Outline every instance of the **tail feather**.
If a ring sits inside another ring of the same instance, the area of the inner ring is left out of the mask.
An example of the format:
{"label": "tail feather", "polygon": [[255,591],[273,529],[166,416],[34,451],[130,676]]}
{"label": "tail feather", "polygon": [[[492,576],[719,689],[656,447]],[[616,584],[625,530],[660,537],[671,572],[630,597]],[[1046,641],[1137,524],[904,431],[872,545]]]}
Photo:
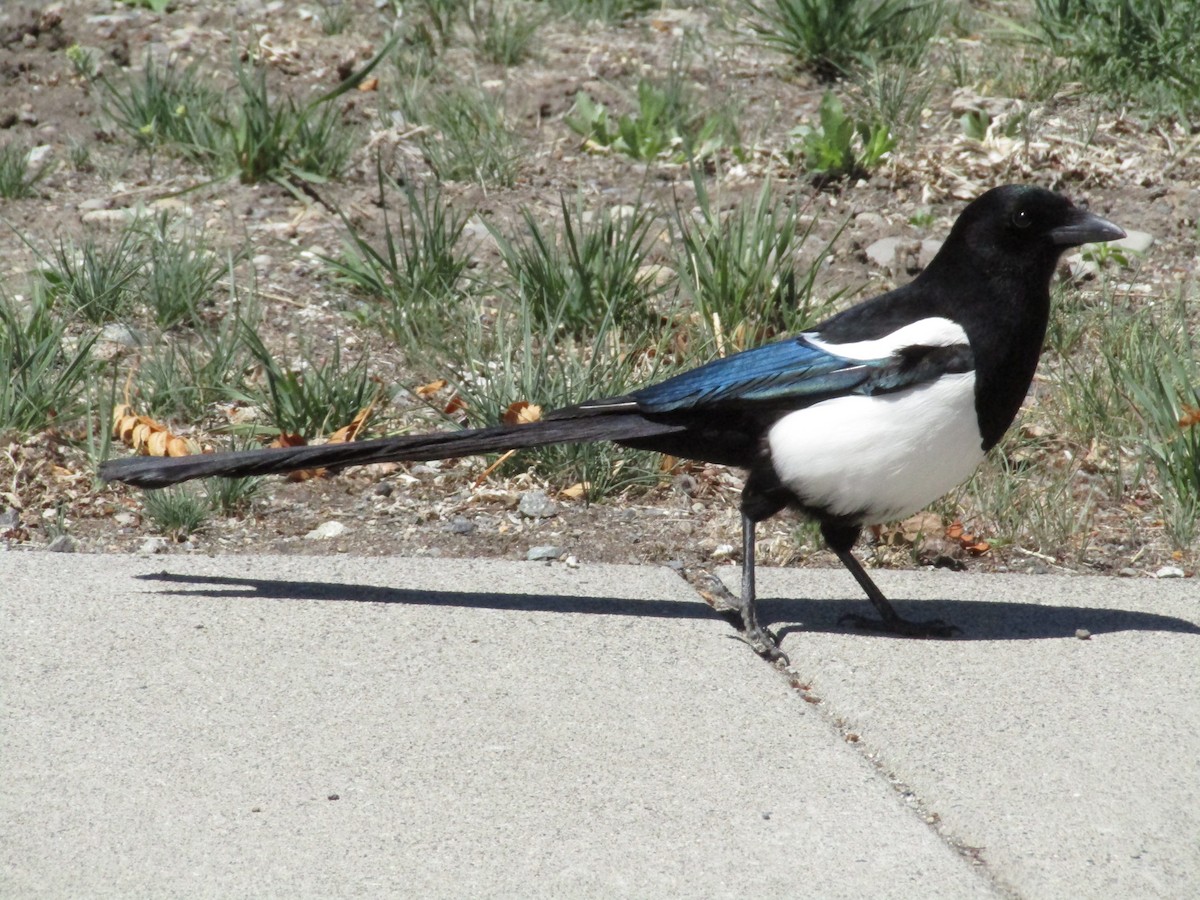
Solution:
{"label": "tail feather", "polygon": [[300,469],[324,467],[333,469],[379,462],[426,461],[564,443],[636,440],[683,431],[685,427],[652,421],[635,412],[581,418],[551,419],[533,423],[383,438],[361,442],[253,450],[169,458],[143,456],[105,461],[98,472],[105,481],[119,481],[144,488],[158,488],[197,478],[215,476],[242,477],[284,473]]}

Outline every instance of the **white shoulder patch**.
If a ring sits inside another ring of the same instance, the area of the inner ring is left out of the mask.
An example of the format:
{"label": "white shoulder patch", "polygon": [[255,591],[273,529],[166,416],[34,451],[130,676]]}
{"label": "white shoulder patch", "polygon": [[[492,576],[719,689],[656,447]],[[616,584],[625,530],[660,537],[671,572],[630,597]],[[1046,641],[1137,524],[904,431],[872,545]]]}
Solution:
{"label": "white shoulder patch", "polygon": [[800,335],[810,344],[822,350],[848,359],[865,360],[886,358],[902,348],[916,345],[925,346],[938,346],[969,345],[967,335],[960,325],[944,317],[932,317],[918,320],[902,327],[893,332],[878,339],[839,344],[823,340],[815,333],[805,333]]}

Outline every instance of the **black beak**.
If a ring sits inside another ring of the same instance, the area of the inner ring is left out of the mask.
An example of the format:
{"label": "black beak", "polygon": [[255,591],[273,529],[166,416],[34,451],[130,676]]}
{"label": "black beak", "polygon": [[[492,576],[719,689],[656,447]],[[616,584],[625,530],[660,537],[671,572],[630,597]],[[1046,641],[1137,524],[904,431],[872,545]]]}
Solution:
{"label": "black beak", "polygon": [[1087,243],[1102,242],[1117,240],[1125,237],[1126,233],[1122,228],[1103,218],[1082,209],[1074,208],[1069,211],[1067,223],[1050,230],[1050,235],[1055,244],[1066,247],[1077,246]]}

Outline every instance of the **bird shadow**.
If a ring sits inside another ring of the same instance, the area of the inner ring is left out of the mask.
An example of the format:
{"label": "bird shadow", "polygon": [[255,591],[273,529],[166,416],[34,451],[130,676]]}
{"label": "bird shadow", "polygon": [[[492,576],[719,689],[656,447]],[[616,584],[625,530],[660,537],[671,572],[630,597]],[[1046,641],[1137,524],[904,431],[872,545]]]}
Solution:
{"label": "bird shadow", "polygon": [[[736,614],[718,611],[702,601],[643,600],[617,597],[571,596],[491,591],[422,590],[335,582],[282,580],[167,573],[136,575],[139,580],[163,582],[182,586],[158,592],[175,595],[256,600],[304,600],[395,604],[411,606],[472,608],[508,611],[682,619],[723,619],[737,623]],[[940,618],[959,627],[954,640],[1028,640],[1082,637],[1082,633],[1099,634],[1126,631],[1152,631],[1200,634],[1200,625],[1186,619],[1140,611],[1005,601],[922,600],[896,602],[897,612],[915,620]],[[838,623],[847,612],[871,611],[868,603],[855,599],[765,599],[759,602],[759,619],[765,623],[787,623],[776,632],[780,639],[791,633],[855,633],[868,637],[896,639],[895,635],[862,631]]]}

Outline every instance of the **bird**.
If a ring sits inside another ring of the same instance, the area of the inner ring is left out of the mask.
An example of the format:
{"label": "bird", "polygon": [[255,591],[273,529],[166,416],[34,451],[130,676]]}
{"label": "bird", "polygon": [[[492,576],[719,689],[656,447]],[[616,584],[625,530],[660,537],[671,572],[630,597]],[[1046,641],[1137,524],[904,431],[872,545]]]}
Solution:
{"label": "bird", "polygon": [[740,596],[732,599],[744,639],[765,658],[785,659],[774,635],[760,624],[756,608],[755,571],[756,524],[788,508],[816,520],[824,540],[866,594],[879,618],[851,615],[842,618],[860,627],[912,637],[950,637],[959,630],[941,620],[915,621],[900,617],[851,551],[864,528],[912,515],[966,480],[1012,424],[1033,380],[1050,314],[1050,285],[1062,253],[1071,247],[1120,239],[1126,233],[1117,225],[1038,185],[1010,184],[989,189],[964,207],[931,263],[909,283],[848,308],[798,334],[718,359],[623,395],[593,399],[547,413],[539,421],[324,445],[250,450],[170,458],[140,456],[103,462],[98,473],[104,479],[153,489],[199,477],[264,475],[314,467],[339,468],[378,462],[435,460],[555,444],[603,441],[746,470],[741,496],[742,564]]}

